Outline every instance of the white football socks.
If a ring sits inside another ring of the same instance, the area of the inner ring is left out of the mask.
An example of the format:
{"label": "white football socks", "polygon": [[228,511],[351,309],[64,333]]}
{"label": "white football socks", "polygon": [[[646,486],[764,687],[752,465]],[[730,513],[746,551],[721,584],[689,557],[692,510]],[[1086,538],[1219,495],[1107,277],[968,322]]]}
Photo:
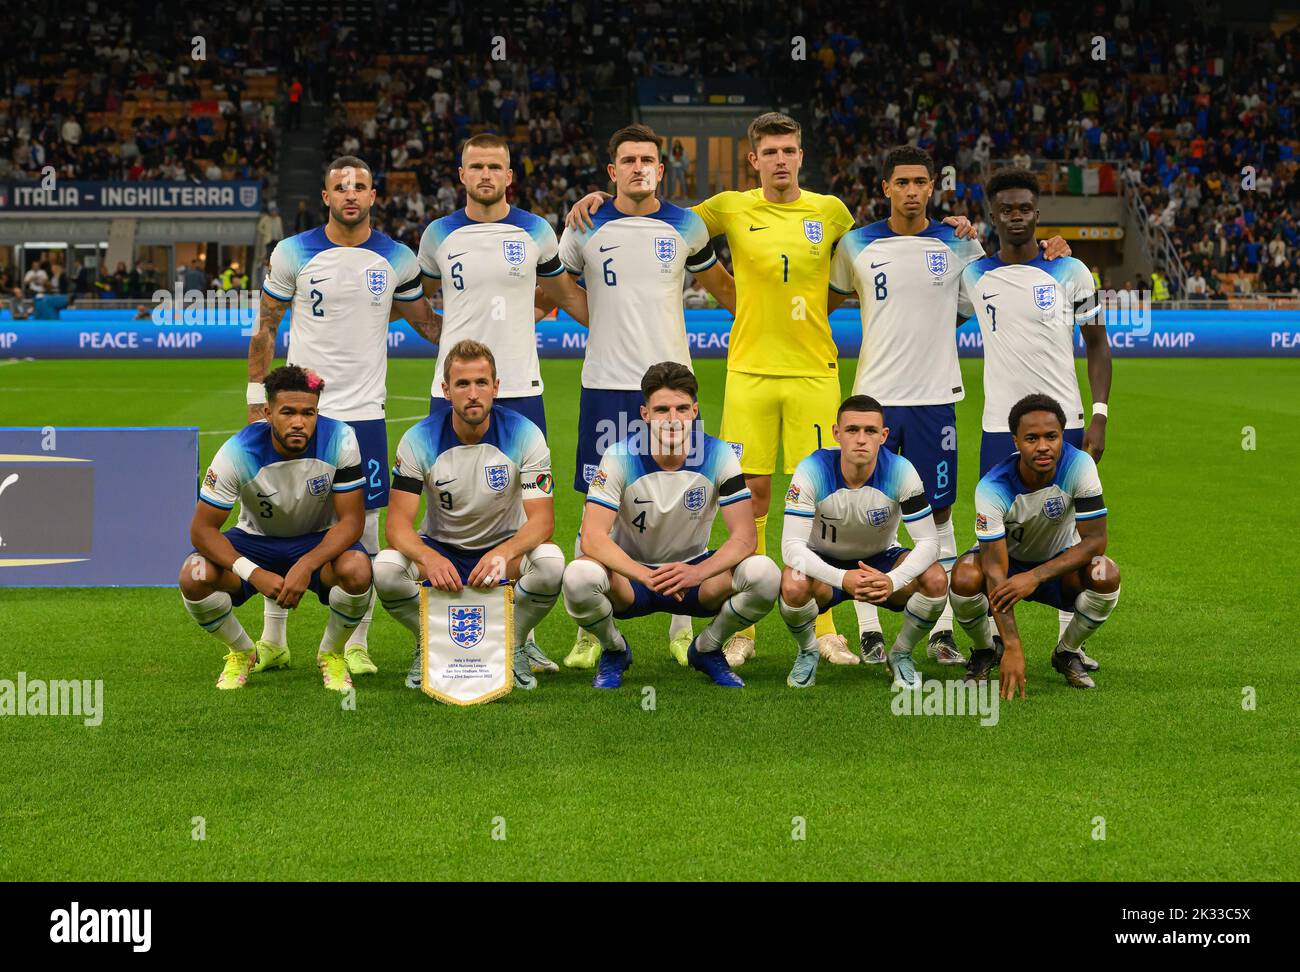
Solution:
{"label": "white football socks", "polygon": [[560,593],[565,566],[562,552],[556,544],[546,543],[540,545],[521,560],[521,578],[515,583],[514,596],[514,617],[517,647],[533,637],[532,629],[553,609]]}
{"label": "white football socks", "polygon": [[228,647],[238,652],[253,650],[254,644],[233,612],[231,596],[225,592],[217,591],[200,600],[194,601],[182,596],[184,606],[197,623]]}
{"label": "white football socks", "polygon": [[1076,597],[1074,613],[1060,640],[1061,648],[1078,653],[1083,642],[1100,628],[1109,617],[1116,607],[1120,593],[1118,589],[1112,593],[1101,593],[1085,590]]}
{"label": "white football socks", "polygon": [[592,634],[606,651],[624,651],[627,646],[613,619],[613,608],[608,596],[610,581],[608,573],[600,564],[589,560],[575,560],[566,566],[563,573],[562,590],[566,610],[579,626]]}
{"label": "white football socks", "polygon": [[903,613],[903,623],[890,652],[910,652],[917,642],[928,634],[947,605],[947,597],[931,598],[918,591],[909,598],[905,605]]}
{"label": "white football socks", "polygon": [[757,623],[771,611],[779,595],[781,573],[773,561],[763,555],[751,555],[733,569],[733,593],[724,603],[715,617],[696,638],[697,651],[706,652],[719,650],[734,633]]}
{"label": "white football socks", "polygon": [[374,585],[379,602],[390,615],[418,638],[420,633],[418,566],[395,549],[387,549],[380,552],[373,561]]}
{"label": "white football socks", "polygon": [[969,597],[957,594],[950,590],[948,597],[955,621],[971,639],[976,650],[993,650],[988,614],[989,605],[987,596],[982,592]]}
{"label": "white football socks", "polygon": [[341,587],[337,585],[329,589],[328,599],[329,605],[329,617],[319,647],[319,653],[334,652],[341,652],[346,635],[356,627],[364,616],[373,598],[373,586],[369,586],[365,591],[359,594],[350,594]]}

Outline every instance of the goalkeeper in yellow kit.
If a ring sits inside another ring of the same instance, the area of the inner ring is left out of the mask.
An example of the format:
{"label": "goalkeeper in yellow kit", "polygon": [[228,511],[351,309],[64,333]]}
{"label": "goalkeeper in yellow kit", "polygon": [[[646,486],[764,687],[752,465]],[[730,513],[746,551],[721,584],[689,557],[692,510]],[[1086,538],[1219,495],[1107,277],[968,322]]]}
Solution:
{"label": "goalkeeper in yellow kit", "polygon": [[[813,450],[834,445],[831,432],[841,398],[836,347],[829,326],[828,288],[831,257],[836,243],[853,225],[852,215],[838,198],[801,189],[797,179],[803,158],[800,124],[782,113],[770,112],[756,117],[749,127],[749,162],[759,174],[760,189],[722,192],[693,207],[713,236],[725,235],[731,252],[737,297],[736,318],[730,334],[721,434],[737,450],[756,513],[758,553],[766,553],[766,527],[779,439],[787,475]],[[821,655],[834,664],[858,664],[859,658],[835,630],[829,611],[818,617],[816,632]],[[754,655],[754,628],[733,635],[723,649],[733,669]],[[574,206],[565,222],[584,226],[607,195],[593,192]]]}

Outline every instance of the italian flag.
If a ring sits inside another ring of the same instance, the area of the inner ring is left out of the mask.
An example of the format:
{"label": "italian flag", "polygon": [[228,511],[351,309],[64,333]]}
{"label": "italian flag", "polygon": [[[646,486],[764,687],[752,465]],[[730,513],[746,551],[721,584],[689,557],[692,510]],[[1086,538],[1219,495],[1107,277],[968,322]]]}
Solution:
{"label": "italian flag", "polygon": [[1116,190],[1114,167],[1106,164],[1096,166],[1069,165],[1067,189],[1068,193],[1078,195],[1113,194]]}

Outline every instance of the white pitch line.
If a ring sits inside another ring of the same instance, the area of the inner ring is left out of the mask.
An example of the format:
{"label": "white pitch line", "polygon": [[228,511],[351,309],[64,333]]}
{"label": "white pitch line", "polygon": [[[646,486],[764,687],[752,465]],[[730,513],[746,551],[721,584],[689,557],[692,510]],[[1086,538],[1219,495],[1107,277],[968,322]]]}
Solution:
{"label": "white pitch line", "polygon": [[[418,420],[429,417],[427,413],[423,413],[415,416],[384,418],[385,423],[394,423]],[[232,435],[242,430],[240,429],[234,429],[230,430],[212,430],[200,431],[199,436],[218,435]]]}
{"label": "white pitch line", "polygon": [[12,365],[34,361],[35,359],[31,357],[25,358],[13,358],[2,360],[0,360],[0,366]]}

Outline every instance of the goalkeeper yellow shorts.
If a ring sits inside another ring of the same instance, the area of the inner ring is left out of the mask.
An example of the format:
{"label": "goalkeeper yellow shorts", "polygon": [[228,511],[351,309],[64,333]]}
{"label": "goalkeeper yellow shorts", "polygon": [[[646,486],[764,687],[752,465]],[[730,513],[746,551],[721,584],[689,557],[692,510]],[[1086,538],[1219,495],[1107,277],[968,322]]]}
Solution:
{"label": "goalkeeper yellow shorts", "polygon": [[785,474],[792,473],[800,461],[818,448],[835,446],[832,429],[842,397],[838,376],[819,377],[778,377],[737,372],[728,370],[721,424],[721,437],[739,449],[742,472],[748,475],[770,475],[775,471],[778,439],[783,449]]}

